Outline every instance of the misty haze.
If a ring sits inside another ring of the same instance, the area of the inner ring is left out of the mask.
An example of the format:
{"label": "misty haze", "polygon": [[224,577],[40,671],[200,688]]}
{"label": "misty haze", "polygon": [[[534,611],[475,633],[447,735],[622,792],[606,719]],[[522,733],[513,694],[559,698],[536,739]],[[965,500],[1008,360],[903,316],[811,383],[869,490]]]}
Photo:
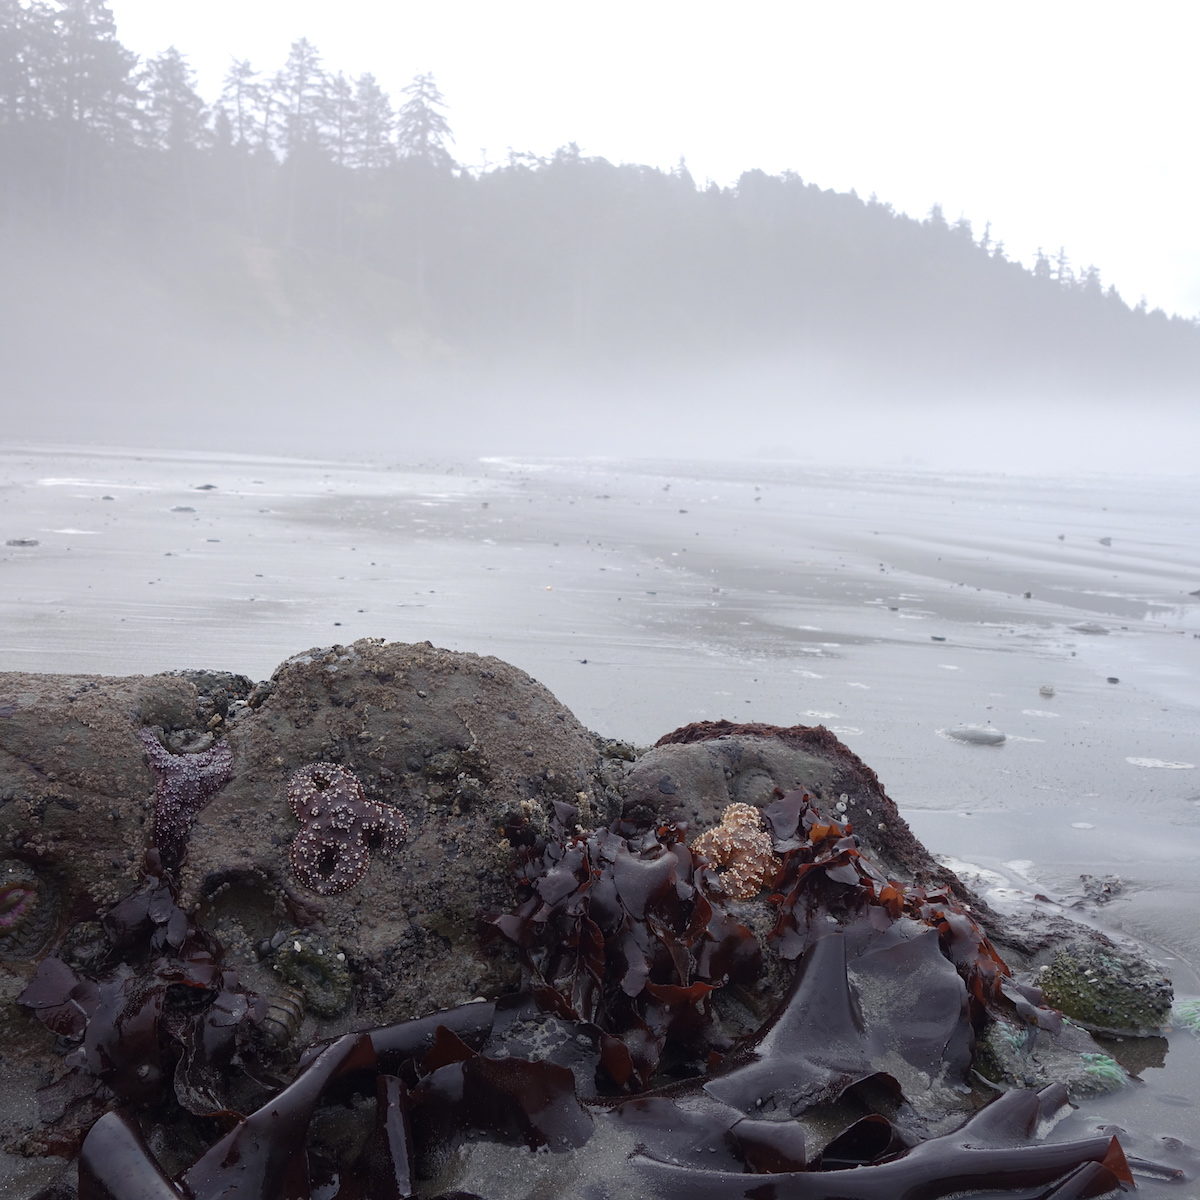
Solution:
{"label": "misty haze", "polygon": [[[1183,1196],[1198,1170],[1200,758],[1200,321],[1121,293],[1104,271],[1055,244],[1023,259],[988,220],[825,187],[806,176],[801,136],[794,171],[746,170],[729,183],[604,156],[575,144],[472,156],[454,138],[460,103],[426,70],[393,90],[298,39],[279,63],[232,58],[219,87],[201,86],[184,46],[135,55],[102,0],[0,0],[0,412],[0,684],[0,822],[23,801],[6,774],[32,677],[234,672],[248,690],[193,742],[163,731],[170,755],[208,754],[281,664],[372,638],[500,657],[544,684],[618,760],[691,721],[822,727],[876,773],[921,843],[1006,919],[1072,915],[1151,958],[1175,986],[1175,1024],[1096,1042],[1119,1085],[1094,1087],[1049,1137],[1064,1144],[1119,1127],[1125,1153],[1167,1166],[1135,1170],[1141,1195]],[[582,1092],[577,1110],[606,1132],[534,1160],[516,1135],[474,1151],[408,1151],[408,1184],[383,1114],[360,1176],[311,1150],[303,1197],[384,1196],[698,1196],[690,1154],[712,1137],[712,1096],[686,1102],[697,1145],[636,1153]],[[26,1200],[219,1194],[200,1168],[201,1138],[250,1128],[215,1082],[242,1060],[185,1044],[183,1001],[158,1030],[175,1074],[170,1131],[142,1097],[128,1192],[62,1169],[122,1084],[42,1104],[57,1159],[28,1133],[32,1100],[0,1090],[0,1192]],[[845,1078],[836,1116],[874,1114],[853,1136],[782,1154],[763,1112],[746,1116],[775,1158],[723,1134],[720,1168],[808,1179],[823,1144],[877,1165],[952,1127]],[[710,1006],[699,974],[638,1015],[631,1044],[668,1045],[643,1121],[693,1074],[745,1051],[738,1031],[671,1060],[671,1038]],[[1090,1153],[1066,1174],[975,1180],[979,1196],[1111,1196],[1115,1158]],[[277,899],[262,928],[237,928],[256,969],[339,908]],[[27,894],[0,882],[0,966],[10,1023],[33,1021],[12,1002],[40,969],[13,949]],[[262,1080],[280,1085],[297,1071],[301,1044],[345,1032],[297,1003]],[[971,1045],[1000,1005],[1034,1029],[1037,995],[998,988],[972,1011]],[[94,957],[78,927],[52,944],[81,980],[124,952],[108,924],[109,958]],[[421,1051],[444,1073],[484,1054],[456,1025]],[[85,991],[41,1021],[68,1040],[100,1022]],[[978,1060],[958,1089],[975,1103],[1049,1079],[985,1079]],[[601,1030],[559,997],[553,1018],[586,1042]],[[361,989],[386,977],[329,941]],[[397,1070],[415,1096],[433,1087],[414,1053]],[[3,825],[9,876],[34,840]],[[224,890],[248,886],[232,867],[200,906],[211,917]],[[651,1086],[631,1069],[603,1106]],[[348,1155],[331,1116],[314,1137]],[[119,1060],[135,1018],[112,1018]],[[895,1140],[867,1153],[886,1112]],[[387,1010],[351,1009],[356,1032]]]}

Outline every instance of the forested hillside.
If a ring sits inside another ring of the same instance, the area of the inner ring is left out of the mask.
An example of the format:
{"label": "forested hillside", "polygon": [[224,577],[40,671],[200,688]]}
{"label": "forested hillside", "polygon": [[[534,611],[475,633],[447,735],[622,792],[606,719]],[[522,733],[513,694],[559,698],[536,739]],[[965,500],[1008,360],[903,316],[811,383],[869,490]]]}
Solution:
{"label": "forested hillside", "polygon": [[9,395],[28,400],[87,381],[156,395],[165,387],[196,400],[239,379],[250,389],[265,387],[290,362],[308,387],[318,360],[324,378],[400,396],[417,380],[513,370],[556,379],[662,379],[678,370],[768,373],[775,388],[911,397],[1037,395],[1145,401],[1193,398],[1200,375],[1200,330],[1195,323],[1129,304],[1064,252],[1041,255],[1032,271],[1011,260],[991,232],[933,211],[922,221],[898,213],[882,200],[826,191],[794,174],[745,173],[733,187],[699,186],[682,163],[673,171],[607,162],[567,145],[546,158],[512,151],[503,162],[466,167],[455,162],[449,109],[430,75],[419,76],[392,99],[371,74],[349,78],[302,39],[279,67],[232,61],[220,96],[200,96],[186,58],[173,48],[142,62],[121,45],[108,8],[99,0],[0,0],[0,219],[7,284],[3,306]]}

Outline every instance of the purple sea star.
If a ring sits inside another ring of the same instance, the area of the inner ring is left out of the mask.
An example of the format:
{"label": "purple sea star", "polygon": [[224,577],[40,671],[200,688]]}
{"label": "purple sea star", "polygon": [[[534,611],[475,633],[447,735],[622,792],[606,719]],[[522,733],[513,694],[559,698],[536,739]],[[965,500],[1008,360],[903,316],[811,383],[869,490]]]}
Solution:
{"label": "purple sea star", "polygon": [[229,780],[232,766],[232,750],[226,742],[219,742],[204,751],[177,755],[166,750],[153,730],[144,727],[139,734],[156,781],[154,824],[154,840],[167,870],[174,870],[182,860],[192,823],[196,815]]}
{"label": "purple sea star", "polygon": [[367,799],[358,778],[344,766],[320,762],[300,767],[289,779],[287,794],[291,808],[302,826],[291,847],[292,868],[303,884],[322,896],[332,895],[352,887],[362,879],[368,869],[372,848],[388,853],[399,848],[407,839],[409,831],[406,818],[399,810]]}

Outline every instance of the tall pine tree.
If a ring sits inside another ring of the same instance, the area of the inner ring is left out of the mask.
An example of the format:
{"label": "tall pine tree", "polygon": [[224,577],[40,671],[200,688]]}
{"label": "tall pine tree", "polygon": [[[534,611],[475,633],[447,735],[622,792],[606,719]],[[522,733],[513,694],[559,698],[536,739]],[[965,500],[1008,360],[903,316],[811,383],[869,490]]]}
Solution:
{"label": "tall pine tree", "polygon": [[444,114],[445,100],[437,87],[432,74],[417,75],[402,91],[408,98],[399,108],[396,119],[397,147],[401,157],[418,161],[442,170],[448,170],[455,165],[446,144],[453,140],[449,124]]}
{"label": "tall pine tree", "polygon": [[115,23],[108,5],[101,0],[58,0],[54,29],[58,51],[57,60],[44,83],[49,112],[59,120],[87,128],[109,140],[122,140],[132,133],[134,92],[130,79],[137,58],[117,41]]}
{"label": "tall pine tree", "polygon": [[185,57],[174,46],[148,60],[136,77],[141,94],[139,127],[142,142],[147,148],[164,150],[177,154],[189,149],[199,149],[208,139],[205,104],[195,89],[195,76]]}

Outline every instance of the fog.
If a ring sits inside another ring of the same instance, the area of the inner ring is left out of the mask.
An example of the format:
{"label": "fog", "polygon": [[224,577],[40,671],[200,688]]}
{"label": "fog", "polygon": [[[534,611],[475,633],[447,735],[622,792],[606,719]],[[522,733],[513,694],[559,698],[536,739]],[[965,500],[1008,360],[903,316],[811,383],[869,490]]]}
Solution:
{"label": "fog", "polygon": [[[25,7],[11,32],[25,50],[2,67],[0,234],[6,285],[0,298],[6,440],[327,456],[375,461],[466,460],[483,455],[768,460],[945,471],[1183,473],[1196,471],[1200,325],[1123,298],[1097,267],[1040,251],[1031,265],[1011,257],[993,230],[940,209],[912,217],[880,197],[827,189],[791,171],[748,170],[724,187],[696,181],[688,170],[613,163],[569,143],[544,156],[518,152],[480,168],[455,161],[451,108],[428,73],[389,96],[370,74],[347,78],[301,38],[273,77],[239,65],[219,95],[203,96],[186,58],[173,49],[137,60],[99,10],[90,16]],[[38,57],[55,39],[74,38],[91,53],[64,67]]]}
{"label": "fog", "polygon": [[687,346],[635,344],[629,354],[552,356],[552,338],[534,326],[509,330],[510,346],[473,355],[449,348],[408,356],[355,337],[250,337],[170,290],[146,265],[97,262],[64,237],[62,244],[9,258],[10,274],[26,281],[0,303],[6,336],[6,441],[188,449],[403,462],[425,459],[463,460],[494,454],[625,458],[786,459],[815,464],[1053,474],[1103,472],[1138,474],[1195,472],[1200,423],[1197,406],[1176,395],[1155,395],[1156,365],[1146,363],[1146,395],[1091,396],[1049,384],[1046,371],[1006,364],[1007,377],[993,383],[970,362],[959,386],[952,372],[922,364],[928,376],[892,381],[871,363],[876,349],[866,339],[840,351],[752,346],[742,327],[732,329],[729,346],[690,354]]}
{"label": "fog", "polygon": [[[1031,396],[1009,401],[966,396],[919,400],[796,387],[792,380],[772,380],[765,370],[700,377],[681,369],[676,378],[650,387],[640,380],[606,389],[540,379],[411,382],[393,392],[347,391],[330,374],[327,388],[280,362],[262,365],[263,388],[244,392],[244,381],[215,384],[210,392],[161,378],[176,400],[151,406],[139,391],[92,379],[63,387],[62,399],[25,410],[8,424],[8,444],[62,444],[245,453],[386,463],[462,461],[490,455],[527,456],[789,461],[814,465],[1040,474],[1195,474],[1200,425],[1193,412],[1141,422],[1111,408],[1098,410],[1076,402],[1056,406]],[[411,403],[417,415],[397,410]]]}
{"label": "fog", "polygon": [[[826,110],[810,151],[843,191],[786,168],[761,138],[772,129],[792,146],[773,111],[754,121],[761,163],[734,175],[724,129],[719,185],[694,176],[688,166],[611,161],[568,141],[552,151],[467,154],[455,129],[480,130],[478,109],[511,101],[504,86],[448,100],[429,71],[404,83],[363,60],[376,46],[346,13],[335,22],[320,6],[211,6],[200,23],[177,15],[190,46],[155,51],[145,39],[163,38],[164,8],[128,1],[115,7],[133,39],[127,45],[107,6],[17,5],[5,19],[11,53],[0,64],[0,247],[5,436],[8,441],[226,450],[393,461],[509,455],[767,459],[946,471],[1184,473],[1196,471],[1200,325],[1119,294],[1102,263],[1073,262],[1069,250],[1008,251],[1000,230],[938,205],[913,207],[913,180],[896,181],[909,198],[860,194],[875,176],[844,177],[856,160],[820,157],[844,114]],[[953,21],[928,45],[904,16],[880,10],[867,61],[888,80],[900,45],[915,38],[927,70],[914,94],[928,98],[940,79],[993,78],[1003,54],[976,53],[977,31]],[[976,117],[961,104],[963,157],[939,153],[964,173],[984,148],[1005,154],[1066,114],[1115,137],[1106,109],[1082,112],[1065,73],[1036,112],[1003,94],[1009,125],[971,139]],[[846,59],[823,79],[859,80],[839,15],[811,13],[804,61]],[[661,57],[674,33],[708,46],[709,25],[679,30],[675,9],[649,21],[639,69]],[[410,28],[461,68],[458,25],[429,17]],[[846,111],[897,123],[909,98],[862,91]],[[1077,214],[1082,229],[1131,185],[1103,159],[1105,184]],[[878,158],[938,140],[923,107],[909,136],[875,148]],[[311,18],[357,74],[349,75],[293,24]],[[1034,157],[1026,187],[1049,194],[1061,165]],[[225,65],[233,38],[284,61]],[[756,37],[775,14],[757,9],[721,36]],[[987,24],[991,49],[1022,43],[1019,29]],[[647,102],[643,116],[661,138],[670,108]],[[996,87],[971,95],[994,126]],[[505,46],[514,32],[489,14],[485,28]],[[696,84],[696,64],[677,64],[678,82]],[[1126,37],[1098,23],[1097,47]],[[1138,144],[1159,146],[1161,123]]]}
{"label": "fog", "polygon": [[[318,348],[205,337],[169,311],[144,311],[138,323],[118,329],[98,318],[65,330],[39,316],[35,306],[9,303],[5,441],[10,444],[54,442],[406,463],[422,460],[464,461],[485,455],[687,459],[788,460],[817,465],[1064,475],[1082,473],[1163,474],[1196,473],[1200,409],[1181,400],[1094,399],[1058,393],[1032,376],[1025,387],[985,387],[973,378],[959,387],[944,377],[895,389],[834,354],[771,355],[703,365],[667,357],[637,364],[583,364],[572,370],[524,362],[512,355],[493,363],[404,363],[368,347]],[[135,309],[135,298],[109,279],[103,289],[105,306],[124,313]],[[69,291],[63,280],[44,280],[48,291]]]}

